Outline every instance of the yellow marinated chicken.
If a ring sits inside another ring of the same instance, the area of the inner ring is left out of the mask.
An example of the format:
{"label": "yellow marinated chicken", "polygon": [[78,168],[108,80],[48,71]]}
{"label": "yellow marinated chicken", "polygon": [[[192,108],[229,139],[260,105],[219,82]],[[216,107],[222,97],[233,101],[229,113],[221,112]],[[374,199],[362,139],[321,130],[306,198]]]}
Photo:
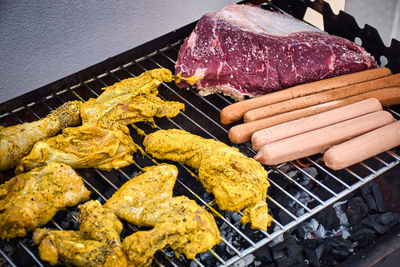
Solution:
{"label": "yellow marinated chicken", "polygon": [[272,221],[272,217],[268,213],[268,207],[266,201],[268,185],[267,173],[260,163],[240,153],[237,149],[215,140],[203,138],[178,129],[172,129],[170,130],[160,130],[146,136],[143,143],[147,152],[159,159],[164,159],[173,160],[182,163],[199,170],[198,175],[200,180],[207,191],[214,194],[217,203],[220,209],[239,212],[243,211],[243,216],[241,220],[243,224],[251,223],[252,228],[266,230]]}
{"label": "yellow marinated chicken", "polygon": [[126,259],[121,249],[119,235],[122,230],[122,224],[114,214],[110,210],[104,209],[98,201],[89,201],[79,207],[80,211],[79,217],[80,227],[80,231],[65,231],[45,229],[36,229],[33,235],[33,240],[39,247],[40,258],[48,262],[53,265],[59,262],[66,264],[72,264],[76,266],[117,266],[121,267],[126,266]]}
{"label": "yellow marinated chicken", "polygon": [[153,229],[148,231],[140,231],[133,234],[125,239],[122,244],[122,248],[128,259],[128,263],[134,266],[146,266],[150,265],[156,251],[163,249],[165,247],[170,247],[177,253],[184,253],[188,259],[193,259],[197,254],[210,249],[221,241],[220,234],[212,215],[202,208],[194,201],[184,196],[172,197],[172,190],[175,183],[178,172],[176,166],[165,164],[157,166],[147,167],[144,173],[134,178],[123,185],[107,202],[104,207],[111,209],[117,216],[134,224],[153,227]]}
{"label": "yellow marinated chicken", "polygon": [[98,241],[105,243],[111,247],[118,247],[121,243],[120,238],[120,234],[123,228],[122,224],[111,210],[103,208],[99,201],[89,201],[84,204],[79,206],[80,212],[78,217],[78,221],[80,225],[80,232],[84,234],[85,238]]}
{"label": "yellow marinated chicken", "polygon": [[0,171],[8,169],[16,166],[18,161],[24,156],[29,153],[32,147],[36,142],[55,135],[62,129],[66,127],[78,125],[80,122],[80,113],[81,101],[70,101],[61,106],[42,119],[34,122],[21,124],[8,127],[5,128],[0,126]]}
{"label": "yellow marinated chicken", "polygon": [[157,96],[158,92],[157,88],[163,81],[167,82],[172,81],[172,73],[167,69],[160,68],[147,71],[136,77],[125,79],[109,87],[103,88],[104,92],[95,99],[93,97],[83,104],[81,110],[81,114],[83,123],[89,123],[96,122],[108,128],[112,128],[116,125],[121,124],[126,125],[137,122],[144,121],[154,122],[153,117],[174,117],[178,115],[180,111],[184,109],[184,104],[179,102],[171,101],[164,101]]}
{"label": "yellow marinated chicken", "polygon": [[105,170],[117,169],[129,165],[133,163],[133,154],[137,150],[136,145],[129,134],[129,129],[125,126],[112,130],[103,128],[96,124],[90,124],[86,123],[78,127],[72,127],[64,129],[60,135],[37,142],[28,155],[21,159],[16,169],[16,172],[23,172],[42,165],[48,164],[50,162],[59,162],[67,164],[74,168],[90,168],[92,167]]}
{"label": "yellow marinated chicken", "polygon": [[25,236],[28,232],[49,222],[57,211],[76,205],[80,202],[88,199],[90,193],[85,187],[82,180],[70,166],[58,163],[51,163],[43,167],[36,168],[27,173],[22,174],[14,177],[5,183],[0,185],[0,235],[1,239],[8,239]]}

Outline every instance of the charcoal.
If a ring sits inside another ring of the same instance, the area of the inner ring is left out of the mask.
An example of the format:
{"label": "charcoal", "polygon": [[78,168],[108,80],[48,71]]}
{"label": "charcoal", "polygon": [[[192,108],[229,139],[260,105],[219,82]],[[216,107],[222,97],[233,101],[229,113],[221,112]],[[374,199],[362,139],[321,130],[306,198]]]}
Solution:
{"label": "charcoal", "polygon": [[371,225],[375,231],[379,233],[379,234],[383,234],[387,233],[390,229],[390,227],[383,225],[376,221],[373,221]]}
{"label": "charcoal", "polygon": [[349,200],[346,213],[347,217],[349,221],[350,225],[355,225],[359,224],[368,213],[368,207],[365,203],[363,199],[361,197],[357,196]]}
{"label": "charcoal", "polygon": [[[316,168],[312,167],[307,167],[302,169],[304,170],[302,171],[304,171],[310,175],[311,177],[315,178],[318,174],[318,172]],[[308,177],[306,178],[310,178],[305,174],[303,173],[303,178]]]}
{"label": "charcoal", "polygon": [[308,239],[303,241],[302,240],[302,245],[305,249],[306,248],[313,250],[317,248],[319,246],[324,244],[324,240],[320,239]]}
{"label": "charcoal", "polygon": [[299,171],[297,170],[293,170],[291,171],[290,171],[286,173],[289,177],[294,178],[297,176],[298,176]]}
{"label": "charcoal", "polygon": [[234,223],[239,222],[240,222],[241,216],[240,214],[235,212],[231,212],[230,215],[231,215],[231,219],[232,219]]}
{"label": "charcoal", "polygon": [[390,226],[389,227],[392,225],[394,218],[392,213],[391,212],[387,212],[382,214],[377,218],[377,222],[386,226]]}
{"label": "charcoal", "polygon": [[285,211],[281,210],[280,209],[278,213],[279,221],[282,225],[285,225],[289,223],[293,220]]}
{"label": "charcoal", "polygon": [[399,223],[400,223],[400,214],[396,213],[393,213],[393,219],[394,217],[393,225],[395,225]]}
{"label": "charcoal", "polygon": [[334,256],[337,260],[342,261],[344,260],[350,255],[348,251],[347,250],[339,249],[332,249],[328,251],[330,252],[329,253]]}
{"label": "charcoal", "polygon": [[257,260],[254,261],[254,266],[257,267],[264,265],[263,264],[261,261]]}
{"label": "charcoal", "polygon": [[285,257],[278,259],[276,262],[276,266],[279,267],[287,267],[292,266],[296,263],[295,260],[289,257]]}
{"label": "charcoal", "polygon": [[286,248],[286,250],[288,257],[293,259],[295,263],[296,263],[300,262],[304,260],[303,255],[303,249],[301,245],[293,244],[289,244]]}
{"label": "charcoal", "polygon": [[371,182],[370,184],[372,193],[376,202],[377,207],[377,211],[380,212],[385,212],[386,210],[386,206],[383,199],[379,185],[374,182]]}
{"label": "charcoal", "polygon": [[272,250],[272,254],[273,258],[275,261],[284,257],[286,257],[286,253],[284,249],[280,250]]}
{"label": "charcoal", "polygon": [[200,259],[203,264],[203,265],[208,266],[213,266],[217,264],[216,258],[212,256],[212,254],[208,252],[203,252],[205,253],[201,253],[199,256]]}
{"label": "charcoal", "polygon": [[376,236],[375,231],[369,228],[364,227],[364,228],[359,229],[359,230],[351,235],[351,240],[357,242],[359,247],[362,248],[366,247],[367,246],[373,242],[376,238]]}
{"label": "charcoal", "polygon": [[295,228],[294,232],[297,238],[300,239],[304,239],[305,234],[304,225],[305,224],[300,224],[299,226]]}
{"label": "charcoal", "polygon": [[323,225],[325,229],[330,230],[336,229],[339,228],[340,224],[340,221],[336,214],[336,212],[334,208],[330,206],[329,206],[316,214],[314,217],[319,223]]}
{"label": "charcoal", "polygon": [[304,261],[302,262],[297,263],[293,265],[291,266],[293,267],[307,267],[308,266]]}
{"label": "charcoal", "polygon": [[310,265],[315,266],[313,267],[318,267],[320,266],[319,259],[317,252],[317,251],[311,249],[305,248],[304,251],[305,256],[308,261],[309,261]]}
{"label": "charcoal", "polygon": [[338,264],[337,259],[332,255],[326,252],[325,252],[323,256],[321,257],[320,262],[321,266],[334,266]]}
{"label": "charcoal", "polygon": [[369,210],[373,211],[377,211],[377,206],[374,198],[372,195],[370,184],[370,183],[367,184],[361,187],[361,193],[369,209]]}
{"label": "charcoal", "polygon": [[269,262],[273,262],[271,261],[273,260],[270,248],[267,246],[263,246],[257,250],[253,253],[257,258],[262,258]]}

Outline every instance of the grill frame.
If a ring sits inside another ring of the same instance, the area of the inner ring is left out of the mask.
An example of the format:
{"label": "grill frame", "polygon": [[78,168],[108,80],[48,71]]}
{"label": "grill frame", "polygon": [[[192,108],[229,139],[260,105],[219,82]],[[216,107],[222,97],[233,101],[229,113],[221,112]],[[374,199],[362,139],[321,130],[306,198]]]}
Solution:
{"label": "grill frame", "polygon": [[[372,158],[344,171],[336,172],[329,171],[319,162],[318,157],[309,157],[305,159],[329,179],[324,181],[312,177],[300,166],[295,162],[284,163],[277,166],[265,166],[270,175],[271,193],[267,203],[286,214],[293,219],[288,223],[279,222],[274,215],[274,223],[280,230],[274,230],[272,226],[268,232],[259,231],[235,226],[229,213],[219,211],[214,201],[208,201],[198,194],[199,188],[191,174],[193,170],[179,164],[180,172],[176,187],[186,195],[195,200],[209,211],[216,211],[215,216],[220,226],[224,223],[235,232],[240,239],[248,243],[248,247],[237,247],[224,236],[222,242],[234,252],[234,256],[224,259],[227,255],[220,255],[213,249],[211,253],[219,265],[228,266],[276,238],[317,213],[388,170],[400,164],[400,158],[397,148]],[[162,57],[169,64],[170,70],[175,61],[170,54],[177,55],[180,45],[193,28],[195,23],[194,23],[120,55],[20,97],[2,104],[0,108],[0,120],[5,126],[29,121],[41,118],[45,113],[37,106],[43,106],[48,112],[66,101],[74,99],[87,100],[87,97],[96,97],[101,87],[108,86],[122,78],[136,75],[150,66],[158,67],[165,66],[159,63]],[[176,118],[156,120],[157,125],[162,125],[164,129],[172,126],[176,128],[193,129],[202,136],[217,139],[232,145],[227,138],[227,131],[230,126],[221,125],[217,119],[220,109],[233,101],[221,95],[204,97],[198,96],[194,89],[185,90],[176,88],[174,84],[163,83],[160,89],[160,96],[167,100],[179,100],[185,103],[187,110]],[[98,170],[81,170],[77,172],[83,177],[86,186],[104,203],[110,192],[99,189],[107,186],[115,191],[125,181],[131,179],[145,166],[152,163],[152,159],[146,158],[142,161],[137,155],[133,166],[110,172],[106,172]],[[288,166],[294,168],[333,196],[326,199],[304,187],[301,182],[290,176],[284,170]],[[32,258],[32,262],[38,266],[46,266],[40,260],[35,247],[30,247],[31,243],[30,236],[26,238],[18,239],[13,243]],[[294,194],[283,188],[287,183],[306,193],[319,204],[310,206],[304,204],[296,198]],[[165,265],[178,266],[182,264],[167,251],[163,251],[156,256],[156,264],[161,266]],[[15,257],[11,257],[4,251],[4,247],[8,242],[0,241],[0,255],[12,266],[16,266]],[[294,203],[304,208],[305,212],[301,217],[291,213],[288,207],[289,203]],[[237,147],[246,155],[253,157],[254,153],[250,144],[246,143]],[[57,229],[63,229],[57,219],[53,219],[47,226]],[[144,124],[138,124],[140,128],[148,132],[155,130]],[[251,236],[257,231],[264,238],[254,241]],[[76,220],[75,209],[67,209],[66,213]],[[399,110],[388,108],[397,119],[400,117]],[[204,266],[200,256],[193,261],[200,266]],[[129,231],[136,231],[141,228],[128,224]],[[135,142],[142,138],[131,129]],[[326,181],[332,181],[336,186],[327,186]],[[336,192],[337,184],[345,188]],[[272,3],[268,3],[272,8],[279,9]],[[347,178],[343,181],[343,172]],[[95,177],[100,177],[101,181],[97,181]],[[184,181],[191,181],[190,185]],[[92,184],[98,182],[103,185]],[[196,120],[191,118],[197,116]]]}

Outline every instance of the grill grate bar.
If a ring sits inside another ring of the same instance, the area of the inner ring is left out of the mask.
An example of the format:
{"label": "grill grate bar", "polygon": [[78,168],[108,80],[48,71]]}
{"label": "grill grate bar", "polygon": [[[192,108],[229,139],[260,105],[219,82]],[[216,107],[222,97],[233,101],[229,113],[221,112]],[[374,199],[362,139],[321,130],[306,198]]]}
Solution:
{"label": "grill grate bar", "polygon": [[386,166],[388,166],[388,163],[383,160],[377,156],[374,156],[374,158]]}
{"label": "grill grate bar", "polygon": [[375,173],[377,172],[363,162],[362,162],[359,164],[366,168],[373,173]]}
{"label": "grill grate bar", "polygon": [[321,203],[323,203],[323,202],[319,197],[312,193],[306,188],[300,184],[298,182],[288,175],[280,170],[279,168],[273,168],[276,170],[281,174],[288,179],[293,183],[300,188],[305,192],[310,195],[310,196],[316,200]]}
{"label": "grill grate bar", "polygon": [[290,194],[280,186],[271,179],[269,179],[269,182],[276,187],[283,193],[291,199],[307,210],[309,213],[311,210],[309,208],[296,198]]}
{"label": "grill grate bar", "polygon": [[[272,196],[267,196],[268,199],[282,210],[291,217],[295,220],[297,221],[298,219],[298,217],[291,212],[278,202],[271,197]],[[284,228],[281,224],[280,226],[282,226],[281,228]]]}
{"label": "grill grate bar", "polygon": [[309,157],[306,158],[311,162],[316,166],[317,166],[317,168],[321,170],[325,173],[327,174],[338,182],[340,183],[348,189],[350,189],[350,186],[337,177],[333,174],[327,170],[322,166],[313,160]]}
{"label": "grill grate bar", "polygon": [[9,266],[16,267],[18,266],[8,257],[6,253],[5,254],[1,248],[0,249],[0,253],[3,258],[11,265]]}
{"label": "grill grate bar", "polygon": [[32,258],[40,267],[43,267],[44,266],[41,262],[32,251],[28,248],[20,241],[18,241],[18,243]]}
{"label": "grill grate bar", "polygon": [[312,176],[301,168],[292,162],[290,162],[290,165],[294,167],[298,170],[303,174],[310,178],[312,180],[327,191],[331,194],[336,197],[337,195],[336,193],[319,181]]}

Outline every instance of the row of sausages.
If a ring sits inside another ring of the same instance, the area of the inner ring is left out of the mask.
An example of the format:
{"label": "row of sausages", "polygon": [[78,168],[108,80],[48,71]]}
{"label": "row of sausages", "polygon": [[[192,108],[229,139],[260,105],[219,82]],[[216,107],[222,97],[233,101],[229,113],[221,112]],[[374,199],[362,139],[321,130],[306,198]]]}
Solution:
{"label": "row of sausages", "polygon": [[[344,168],[389,149],[400,145],[400,122],[396,122],[390,113],[382,110],[382,106],[400,104],[400,74],[393,75],[388,68],[378,68],[297,86],[260,97],[232,104],[221,111],[221,123],[228,124],[243,118],[244,122],[231,128],[229,132],[229,139],[236,144],[243,143],[251,140],[254,150],[259,151],[254,158],[264,164],[273,165],[318,153],[324,153],[324,160],[327,166],[335,170]],[[383,136],[377,138],[373,137],[378,134]]]}

